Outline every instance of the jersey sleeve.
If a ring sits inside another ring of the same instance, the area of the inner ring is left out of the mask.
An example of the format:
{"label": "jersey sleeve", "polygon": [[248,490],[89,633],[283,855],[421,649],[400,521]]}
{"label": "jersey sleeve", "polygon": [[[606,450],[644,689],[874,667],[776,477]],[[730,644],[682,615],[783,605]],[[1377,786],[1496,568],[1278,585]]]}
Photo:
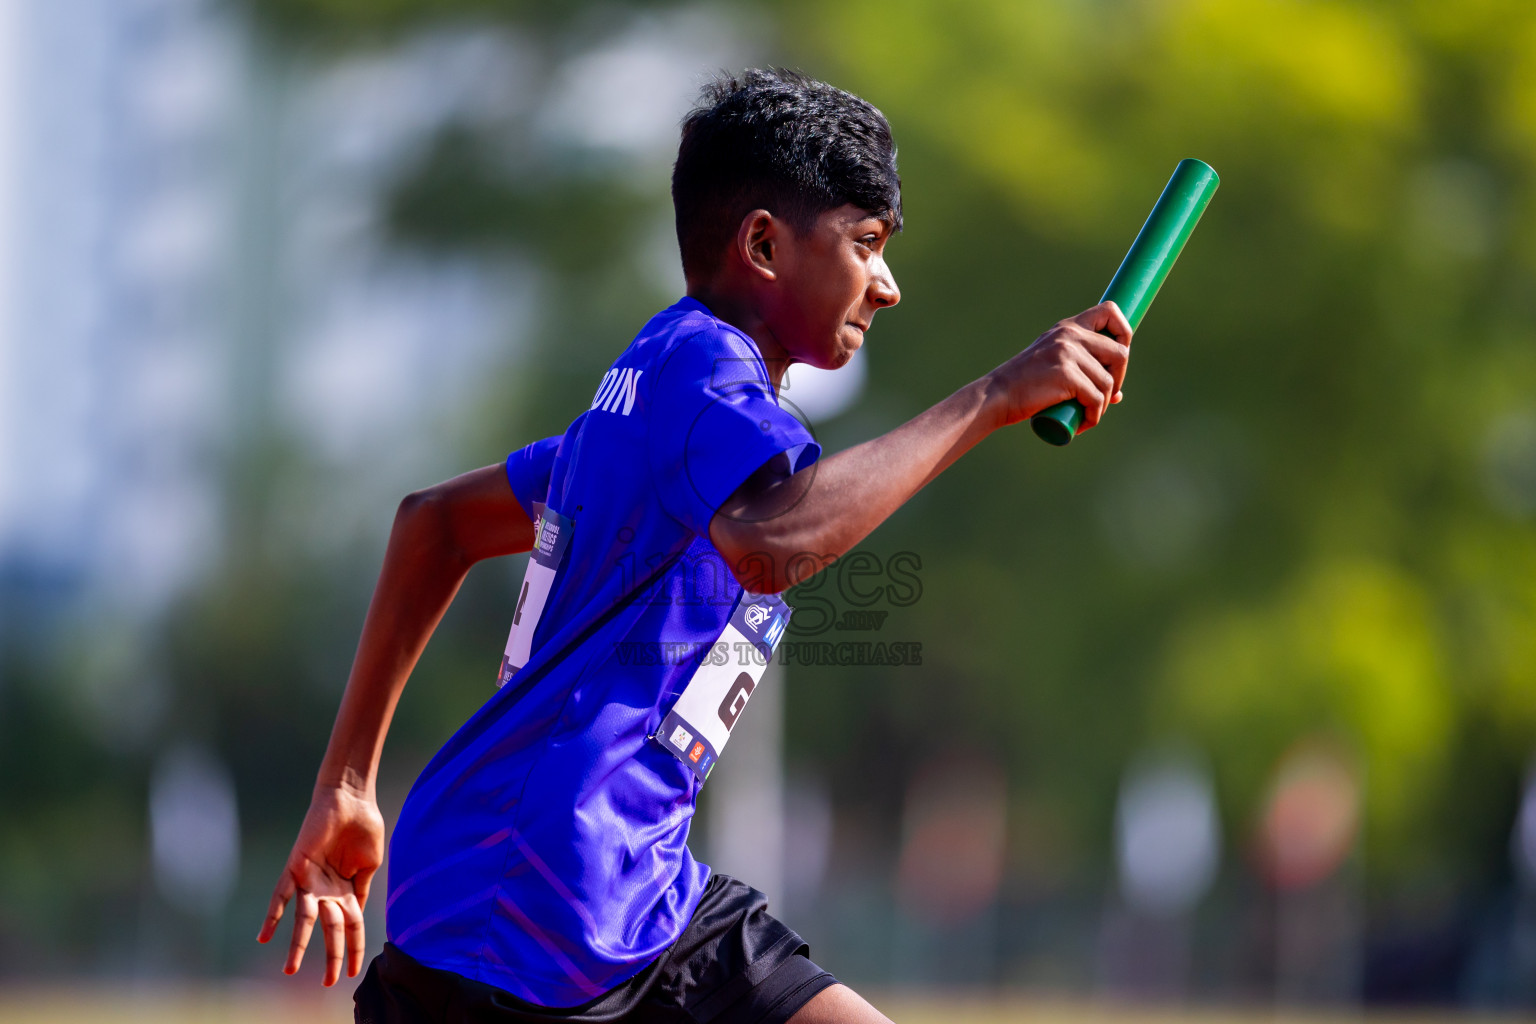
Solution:
{"label": "jersey sleeve", "polygon": [[505,463],[505,471],[515,497],[530,519],[534,519],[533,502],[544,502],[548,492],[552,468],[561,437],[553,436],[530,444],[509,454]]}
{"label": "jersey sleeve", "polygon": [[792,472],[815,463],[822,450],[806,427],[778,404],[757,350],[749,341],[731,331],[714,328],[680,341],[661,365],[648,402],[647,452],[661,504],[667,513],[698,536],[708,537],[709,523],[719,506],[756,470],[780,454],[787,455]]}

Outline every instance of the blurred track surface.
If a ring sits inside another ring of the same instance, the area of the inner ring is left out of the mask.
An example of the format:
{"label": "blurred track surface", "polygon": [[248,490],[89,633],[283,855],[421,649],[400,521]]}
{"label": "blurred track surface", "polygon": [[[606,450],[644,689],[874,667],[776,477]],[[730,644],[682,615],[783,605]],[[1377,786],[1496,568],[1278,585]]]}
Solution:
{"label": "blurred track surface", "polygon": [[[350,987],[331,992],[301,992],[264,984],[201,990],[146,989],[127,985],[119,993],[102,988],[66,991],[37,989],[0,990],[0,1020],[8,1024],[138,1024],[270,1024],[314,1024],[351,1021]],[[1436,1024],[1513,1021],[1515,1017],[1412,1013],[1352,1013],[1346,1010],[1307,1012],[1277,1012],[1266,1008],[1153,1008],[1022,998],[997,998],[896,993],[873,996],[874,1003],[900,1024],[1144,1024],[1172,1024],[1176,1022],[1254,1024]]]}

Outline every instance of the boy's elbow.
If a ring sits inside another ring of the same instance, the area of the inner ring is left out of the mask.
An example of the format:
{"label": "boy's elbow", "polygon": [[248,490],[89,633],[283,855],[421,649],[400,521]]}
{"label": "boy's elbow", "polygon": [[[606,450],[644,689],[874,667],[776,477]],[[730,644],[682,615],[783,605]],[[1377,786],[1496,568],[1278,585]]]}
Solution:
{"label": "boy's elbow", "polygon": [[398,504],[395,521],[397,525],[417,526],[429,520],[441,518],[441,496],[435,493],[435,488],[426,488],[408,493]]}
{"label": "boy's elbow", "polygon": [[454,543],[450,503],[437,486],[410,492],[398,504],[393,530],[412,540],[414,547],[436,550],[456,560],[462,560],[462,554]]}

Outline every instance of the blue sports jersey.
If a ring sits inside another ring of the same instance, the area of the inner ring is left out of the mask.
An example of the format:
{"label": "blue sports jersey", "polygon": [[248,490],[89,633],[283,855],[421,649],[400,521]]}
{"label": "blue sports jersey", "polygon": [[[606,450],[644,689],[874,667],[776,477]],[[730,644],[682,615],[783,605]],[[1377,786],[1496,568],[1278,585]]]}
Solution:
{"label": "blue sports jersey", "polygon": [[531,516],[537,501],[571,522],[569,543],[532,637],[531,657],[452,738],[423,771],[404,805],[390,845],[387,933],[391,941],[422,963],[491,984],[538,1005],[567,1008],[587,1001],[635,975],[679,937],[701,896],[709,869],[692,858],[686,841],[700,783],[688,768],[650,739],[694,671],[697,661],[665,655],[715,641],[725,627],[741,590],[708,539],[709,523],[719,505],[755,470],[782,453],[796,471],[819,458],[820,450],[804,426],[781,408],[753,341],[687,297],[652,318],[602,379],[591,405],[564,433],[513,453],[506,463],[512,489]]}

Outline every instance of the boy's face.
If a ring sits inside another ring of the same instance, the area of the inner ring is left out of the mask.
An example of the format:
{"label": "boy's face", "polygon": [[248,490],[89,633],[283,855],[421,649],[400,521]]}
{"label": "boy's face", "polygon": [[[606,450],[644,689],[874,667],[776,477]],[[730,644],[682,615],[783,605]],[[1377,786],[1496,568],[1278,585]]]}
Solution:
{"label": "boy's face", "polygon": [[772,306],[765,317],[775,339],[791,359],[828,370],[843,367],[861,345],[877,309],[897,304],[901,296],[882,254],[892,229],[890,223],[851,204],[823,212],[808,232],[786,230],[779,234],[778,252],[773,254],[776,276]]}

